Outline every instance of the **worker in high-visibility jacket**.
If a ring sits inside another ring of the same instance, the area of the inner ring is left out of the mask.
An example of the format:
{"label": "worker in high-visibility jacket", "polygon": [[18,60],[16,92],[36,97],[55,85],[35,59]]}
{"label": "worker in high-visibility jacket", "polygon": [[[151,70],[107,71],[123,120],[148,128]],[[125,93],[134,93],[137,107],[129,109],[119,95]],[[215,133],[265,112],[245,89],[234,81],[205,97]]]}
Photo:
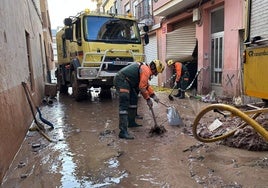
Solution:
{"label": "worker in high-visibility jacket", "polygon": [[162,73],[165,67],[163,63],[158,60],[154,60],[148,65],[144,63],[137,63],[129,65],[125,67],[118,72],[114,78],[114,85],[116,89],[119,94],[119,130],[120,128],[119,138],[130,139],[134,139],[134,137],[128,133],[128,127],[137,127],[141,126],[136,123],[135,119],[137,112],[138,95],[137,91],[139,91],[143,97],[147,102],[147,104],[151,109],[153,105],[151,98],[156,102],[159,102],[159,100],[155,94],[153,88],[149,85],[149,81],[153,76],[157,76],[159,72]]}
{"label": "worker in high-visibility jacket", "polygon": [[174,70],[175,68],[176,75],[175,82],[177,90],[178,88],[178,93],[175,95],[173,96],[180,98],[180,99],[184,99],[185,97],[185,91],[188,86],[189,78],[190,74],[189,76],[188,68],[182,63],[178,61],[169,60],[168,63],[167,61],[168,66],[173,66]]}

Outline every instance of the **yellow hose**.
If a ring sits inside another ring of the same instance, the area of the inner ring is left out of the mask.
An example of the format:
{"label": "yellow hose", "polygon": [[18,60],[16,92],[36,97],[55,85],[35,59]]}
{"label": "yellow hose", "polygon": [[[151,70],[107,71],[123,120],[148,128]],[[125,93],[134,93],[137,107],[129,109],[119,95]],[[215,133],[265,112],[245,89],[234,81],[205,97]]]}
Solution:
{"label": "yellow hose", "polygon": [[[247,124],[251,126],[261,135],[268,141],[268,131],[264,128],[257,122],[254,119],[260,115],[261,113],[261,111],[253,115],[253,117],[250,117],[245,113],[233,106],[225,104],[212,104],[203,109],[197,116],[194,121],[193,126],[193,134],[196,139],[202,142],[214,142],[228,137],[234,134],[236,131],[237,130],[246,126]],[[223,135],[217,137],[211,138],[204,138],[200,137],[197,133],[197,127],[201,118],[208,112],[215,109],[222,110],[223,110],[231,112],[233,116],[237,116],[241,118],[241,119],[245,121],[243,124],[233,130],[232,130],[228,132]]]}

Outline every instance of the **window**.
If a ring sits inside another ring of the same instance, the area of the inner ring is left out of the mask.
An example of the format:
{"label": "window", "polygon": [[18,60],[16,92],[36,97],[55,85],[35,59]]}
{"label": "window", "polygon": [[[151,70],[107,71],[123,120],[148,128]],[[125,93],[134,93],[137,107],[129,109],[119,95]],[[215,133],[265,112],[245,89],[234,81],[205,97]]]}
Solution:
{"label": "window", "polygon": [[222,78],[223,60],[223,32],[215,34],[212,35],[211,44],[211,78],[212,83],[217,84],[221,84],[222,82]]}
{"label": "window", "polygon": [[80,19],[76,19],[78,20],[76,21],[74,26],[75,28],[75,36],[78,41],[80,39],[81,41],[81,24]]}
{"label": "window", "polygon": [[66,39],[64,35],[62,35],[62,46],[63,58],[67,58],[67,54],[66,45]]}
{"label": "window", "polygon": [[141,42],[138,26],[136,22],[131,20],[106,17],[90,16],[84,18],[84,32],[85,40],[88,41],[102,42],[111,43],[120,43],[122,44],[127,43],[140,44]]}
{"label": "window", "polygon": [[135,7],[135,17],[139,20],[148,19],[152,19],[152,10],[151,1],[145,0],[143,0],[139,2]]}
{"label": "window", "polygon": [[138,1],[137,0],[133,2],[132,13],[133,11],[133,16],[136,17],[136,10],[138,3]]}
{"label": "window", "polygon": [[131,13],[130,12],[130,4],[128,2],[125,6],[125,14]]}

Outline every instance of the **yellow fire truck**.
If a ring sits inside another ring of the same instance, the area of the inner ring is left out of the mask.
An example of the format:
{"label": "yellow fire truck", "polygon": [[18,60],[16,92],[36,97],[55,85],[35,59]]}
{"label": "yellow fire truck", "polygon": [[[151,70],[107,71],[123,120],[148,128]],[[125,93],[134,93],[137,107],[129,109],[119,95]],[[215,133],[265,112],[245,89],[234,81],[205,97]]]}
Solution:
{"label": "yellow fire truck", "polygon": [[139,62],[144,62],[145,58],[143,48],[143,43],[147,44],[149,41],[147,31],[148,33],[148,26],[143,26],[144,39],[142,39],[139,28],[139,24],[135,18],[130,15],[126,15],[104,14],[90,11],[87,9],[84,11],[79,13],[75,16],[67,18],[64,21],[65,26],[57,32],[56,36],[58,61],[56,73],[58,86],[60,93],[68,93],[68,87],[72,87],[72,96],[78,101],[85,99],[90,95],[89,88],[101,88],[100,96],[111,96],[110,88],[113,86],[113,78],[118,71],[129,64]]}

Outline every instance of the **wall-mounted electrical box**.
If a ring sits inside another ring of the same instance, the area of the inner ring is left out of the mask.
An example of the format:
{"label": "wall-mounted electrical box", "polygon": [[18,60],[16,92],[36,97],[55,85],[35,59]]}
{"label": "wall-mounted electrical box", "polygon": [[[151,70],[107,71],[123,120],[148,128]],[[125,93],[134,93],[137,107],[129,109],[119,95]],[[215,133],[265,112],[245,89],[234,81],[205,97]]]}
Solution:
{"label": "wall-mounted electrical box", "polygon": [[201,21],[200,20],[200,12],[199,8],[197,8],[193,10],[193,22]]}

